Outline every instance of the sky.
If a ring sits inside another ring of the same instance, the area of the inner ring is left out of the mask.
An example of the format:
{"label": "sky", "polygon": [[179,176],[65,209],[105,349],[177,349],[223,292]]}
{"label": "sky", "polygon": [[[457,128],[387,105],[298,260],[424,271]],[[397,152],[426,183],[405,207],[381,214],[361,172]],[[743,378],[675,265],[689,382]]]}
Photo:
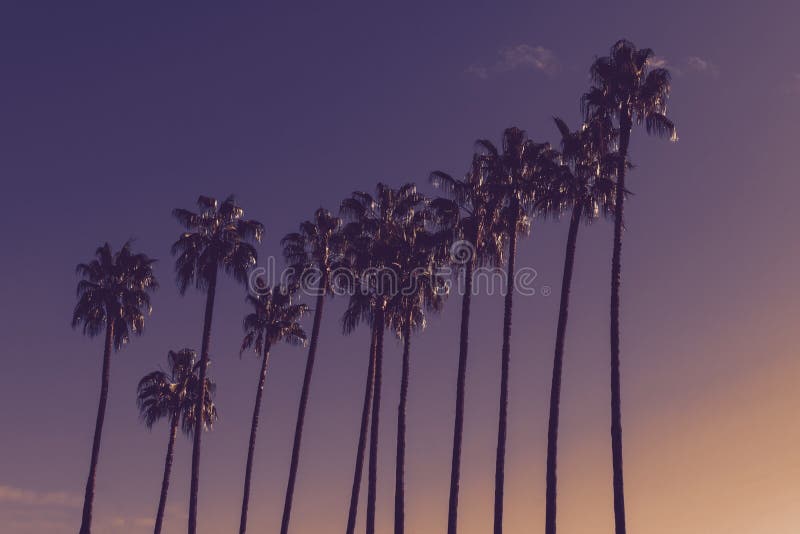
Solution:
{"label": "sky", "polygon": [[[63,534],[77,530],[97,405],[103,343],[70,328],[78,263],[89,260],[98,244],[126,242],[156,258],[161,286],[144,333],[114,356],[95,501],[95,532],[137,534],[152,529],[168,436],[165,423],[148,432],[138,419],[134,390],[140,376],[165,365],[168,349],[199,348],[204,297],[195,291],[181,298],[175,288],[169,247],[181,230],[169,213],[176,207],[193,207],[197,195],[236,196],[247,214],[267,226],[259,263],[280,255],[279,240],[321,206],[334,210],[350,192],[412,181],[430,195],[430,171],[466,172],[476,138],[498,140],[504,127],[521,126],[535,140],[556,142],[555,115],[577,127],[590,63],[621,37],[653,50],[674,75],[670,109],[681,139],[676,144],[634,133],[623,251],[622,320],[622,385],[626,495],[629,531],[642,533],[795,534],[800,528],[800,358],[797,214],[796,126],[800,117],[800,65],[795,34],[800,8],[792,2],[626,2],[321,4],[6,1],[0,5],[0,179],[3,256],[0,265],[0,452],[0,524],[6,534]],[[601,221],[580,229],[566,350],[559,449],[559,529],[566,534],[612,533],[608,318],[611,224]],[[506,533],[521,534],[543,528],[547,405],[567,221],[534,221],[532,235],[520,244],[518,265],[535,269],[536,294],[515,299],[506,487]],[[296,534],[339,532],[345,527],[369,345],[367,331],[341,335],[342,298],[326,305],[305,431],[291,530]],[[407,533],[442,533],[446,524],[460,301],[455,297],[412,343],[406,491]],[[238,525],[248,433],[260,364],[252,354],[239,355],[245,290],[226,278],[217,295],[211,349],[220,421],[204,439],[198,532],[230,532]],[[499,389],[502,297],[483,293],[473,303],[459,533],[490,532]],[[278,530],[306,352],[281,346],[273,351],[256,451],[249,526],[253,532]],[[387,336],[379,459],[378,533],[391,532],[400,343]],[[185,529],[191,443],[182,437],[178,443],[164,531]]]}

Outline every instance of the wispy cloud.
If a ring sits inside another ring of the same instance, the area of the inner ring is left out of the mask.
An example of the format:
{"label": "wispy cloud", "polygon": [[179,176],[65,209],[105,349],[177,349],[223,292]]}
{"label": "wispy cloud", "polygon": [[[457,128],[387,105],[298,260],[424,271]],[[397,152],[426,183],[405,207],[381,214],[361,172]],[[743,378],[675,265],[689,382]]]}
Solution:
{"label": "wispy cloud", "polygon": [[670,68],[670,65],[667,59],[661,56],[653,55],[647,62],[648,66],[652,68]]}
{"label": "wispy cloud", "polygon": [[491,64],[476,63],[469,66],[466,72],[484,80],[494,73],[505,72],[520,69],[527,69],[542,72],[549,76],[554,76],[561,69],[558,60],[553,51],[543,46],[534,46],[527,44],[520,44],[499,50],[497,59]]}
{"label": "wispy cloud", "polygon": [[690,56],[681,60],[674,62],[663,56],[656,55],[648,60],[648,65],[652,68],[668,68],[675,76],[683,76],[687,74],[695,74],[704,75],[717,79],[720,74],[720,70],[717,65],[710,60],[699,56]]}
{"label": "wispy cloud", "polygon": [[79,496],[64,492],[43,492],[18,488],[10,486],[0,485],[0,503],[17,504],[31,506],[53,506],[73,508],[77,508],[81,506],[81,500]]}
{"label": "wispy cloud", "polygon": [[711,61],[697,56],[689,56],[686,61],[687,68],[696,72],[707,74],[715,78],[719,77],[720,72],[718,67]]}

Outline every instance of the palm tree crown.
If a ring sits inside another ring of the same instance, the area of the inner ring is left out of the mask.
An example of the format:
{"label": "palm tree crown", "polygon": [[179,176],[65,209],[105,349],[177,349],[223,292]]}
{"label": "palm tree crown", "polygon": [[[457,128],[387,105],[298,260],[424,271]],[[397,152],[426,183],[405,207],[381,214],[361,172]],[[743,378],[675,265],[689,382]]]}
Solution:
{"label": "palm tree crown", "polygon": [[559,162],[546,185],[537,197],[535,204],[536,211],[546,216],[557,217],[579,204],[581,210],[581,216],[587,223],[601,216],[611,216],[614,211],[615,176],[618,160],[618,153],[604,153],[603,148],[613,142],[597,122],[586,123],[576,130],[572,132],[562,119],[555,117],[554,121],[561,135],[561,151],[558,157]]}
{"label": "palm tree crown", "polygon": [[639,124],[644,122],[647,132],[662,136],[669,136],[671,140],[677,140],[677,132],[674,124],[666,115],[668,99],[671,87],[671,76],[666,68],[650,68],[655,53],[649,48],[637,49],[634,44],[626,40],[620,40],[613,45],[608,56],[597,58],[589,69],[593,85],[582,97],[582,108],[587,118],[598,119],[608,131],[613,130],[613,119],[617,119],[621,128],[634,119]]}
{"label": "palm tree crown", "polygon": [[221,203],[215,199],[201,195],[196,203],[200,209],[198,214],[181,208],[173,210],[173,216],[187,229],[172,246],[172,254],[177,256],[175,267],[177,284],[182,295],[193,282],[198,289],[207,289],[220,266],[240,283],[246,283],[248,269],[256,263],[257,253],[250,241],[260,242],[264,231],[263,225],[259,221],[243,219],[243,211],[230,196]]}
{"label": "palm tree crown", "polygon": [[299,321],[308,311],[308,306],[304,304],[293,304],[291,294],[287,289],[276,285],[274,288],[260,289],[257,295],[250,294],[245,298],[254,310],[244,318],[243,326],[245,333],[240,352],[252,348],[256,353],[260,354],[269,347],[281,341],[294,345],[303,345],[306,340],[306,334]]}
{"label": "palm tree crown", "polygon": [[[289,266],[290,277],[289,284],[308,286],[311,280],[307,276],[311,278],[324,275],[325,284],[324,293],[331,291],[329,276],[331,271],[337,266],[341,256],[343,241],[341,232],[342,224],[341,219],[332,215],[329,211],[319,207],[314,214],[313,220],[305,221],[300,224],[299,232],[289,233],[281,241],[284,256]],[[303,287],[312,290],[315,288]]]}
{"label": "palm tree crown", "polygon": [[[195,403],[200,391],[196,350],[186,348],[176,351],[168,351],[169,372],[160,370],[150,373],[142,378],[137,387],[137,405],[144,424],[150,429],[159,420],[166,417],[180,417],[182,430],[187,434],[191,433],[195,425],[194,409]],[[211,428],[218,417],[213,397],[216,387],[215,383],[210,379],[206,379],[206,395],[203,414],[204,428]]]}
{"label": "palm tree crown", "polygon": [[[506,237],[503,227],[501,212],[503,206],[502,199],[490,182],[485,166],[485,158],[479,154],[474,154],[470,169],[463,178],[459,179],[441,171],[434,171],[430,176],[431,183],[445,192],[449,198],[438,197],[430,202],[430,207],[436,221],[443,232],[450,232],[452,240],[467,240],[473,248],[470,252],[476,265],[497,265],[503,262]],[[452,258],[462,265],[464,258],[456,257]]]}
{"label": "palm tree crown", "polygon": [[73,311],[72,328],[82,325],[83,333],[91,337],[99,335],[107,326],[112,329],[114,348],[118,350],[129,341],[131,332],[140,336],[144,327],[145,316],[151,313],[150,293],[159,287],[153,271],[154,260],[142,253],[134,254],[131,250],[131,243],[127,242],[115,254],[107,242],[96,250],[95,259],[87,264],[80,263],[76,268],[76,272],[82,277],[77,286],[78,301]]}

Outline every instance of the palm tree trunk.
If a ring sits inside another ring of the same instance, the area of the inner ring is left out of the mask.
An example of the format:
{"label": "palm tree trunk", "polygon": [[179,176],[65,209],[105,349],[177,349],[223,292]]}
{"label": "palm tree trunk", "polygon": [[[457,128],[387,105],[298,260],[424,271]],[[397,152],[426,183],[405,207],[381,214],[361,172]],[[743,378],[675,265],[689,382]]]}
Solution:
{"label": "palm tree trunk", "polygon": [[381,395],[382,375],[383,340],[385,327],[384,320],[384,304],[377,306],[376,315],[376,330],[375,371],[373,391],[370,436],[370,451],[368,481],[367,513],[366,522],[366,534],[375,534],[375,529],[377,486],[378,445],[379,441],[379,422]]}
{"label": "palm tree trunk", "polygon": [[404,534],[404,479],[406,420],[406,410],[408,393],[410,366],[411,312],[406,318],[403,333],[403,349],[401,379],[400,398],[398,410],[396,457],[395,512],[394,533],[399,534]]}
{"label": "palm tree trunk", "polygon": [[294,437],[289,476],[281,525],[281,534],[288,534],[293,496],[299,461],[299,457],[305,416],[309,395],[318,340],[325,294],[327,290],[327,278],[323,277],[320,282],[311,337],[300,401]]}
{"label": "palm tree trunk", "polygon": [[251,481],[252,466],[253,462],[258,424],[269,359],[270,344],[265,341],[264,346],[262,364],[256,396],[252,420],[246,464],[244,488],[242,508],[240,523],[240,534],[245,534],[246,529]]}
{"label": "palm tree trunk", "polygon": [[619,327],[622,233],[624,225],[623,220],[623,206],[625,195],[625,174],[628,149],[632,124],[629,110],[625,106],[621,112],[620,129],[620,162],[618,168],[612,262],[611,297],[610,313],[611,377],[611,427],[615,528],[615,534],[626,534],[626,528],[624,497],[621,407],[620,362],[620,340]]}
{"label": "palm tree trunk", "polygon": [[503,528],[504,481],[505,473],[505,460],[507,433],[508,394],[509,386],[510,346],[514,284],[515,262],[517,238],[516,228],[518,207],[515,202],[512,209],[515,210],[511,228],[509,244],[509,259],[507,269],[507,284],[504,307],[503,334],[501,361],[501,378],[499,418],[496,459],[494,518],[494,534],[502,534]]}
{"label": "palm tree trunk", "polygon": [[217,269],[215,269],[209,281],[205,308],[201,350],[201,358],[199,364],[199,373],[200,393],[196,401],[195,411],[194,434],[192,454],[188,528],[188,534],[196,534],[197,524],[197,505],[199,486],[199,479],[201,440],[204,428],[203,413],[204,403],[207,393],[206,380],[209,357],[210,339],[217,280]]}
{"label": "palm tree trunk", "polygon": [[179,420],[179,416],[176,412],[171,418],[169,438],[165,462],[163,479],[154,530],[154,534],[159,534],[161,533],[167,497],[174,454],[174,448]]}
{"label": "palm tree trunk", "polygon": [[576,203],[573,209],[569,228],[563,272],[560,303],[550,396],[546,470],[546,503],[545,534],[556,534],[557,476],[556,468],[557,464],[557,448],[563,360],[569,301],[577,237],[582,211],[581,203]]}
{"label": "palm tree trunk", "polygon": [[466,373],[468,350],[469,322],[472,286],[472,280],[475,258],[470,258],[465,265],[465,279],[460,330],[460,343],[458,368],[453,445],[448,513],[448,534],[457,534],[457,521],[460,475],[461,452],[462,446]]}
{"label": "palm tree trunk", "polygon": [[367,436],[374,381],[375,357],[377,334],[376,328],[372,327],[370,350],[368,368],[362,412],[357,454],[356,459],[355,470],[350,502],[346,534],[354,534],[356,522],[357,512],[362,476],[363,466],[366,447]]}
{"label": "palm tree trunk", "polygon": [[109,321],[106,328],[106,332],[101,380],[101,389],[93,441],[89,473],[86,485],[81,524],[79,534],[91,534],[92,513],[97,466],[99,457],[101,438],[107,402],[110,377],[110,362],[113,345],[113,322]]}

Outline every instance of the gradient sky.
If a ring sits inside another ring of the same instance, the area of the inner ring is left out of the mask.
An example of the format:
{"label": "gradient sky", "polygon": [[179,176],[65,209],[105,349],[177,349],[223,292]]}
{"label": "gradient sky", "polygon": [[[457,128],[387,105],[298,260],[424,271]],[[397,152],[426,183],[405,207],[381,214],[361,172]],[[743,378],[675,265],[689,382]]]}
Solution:
{"label": "gradient sky", "polygon": [[[477,137],[498,139],[503,128],[517,124],[538,140],[557,140],[553,114],[576,126],[589,63],[621,36],[653,49],[675,73],[670,111],[680,130],[677,145],[635,134],[623,260],[623,417],[629,530],[636,533],[796,534],[800,528],[800,357],[797,217],[797,125],[800,120],[800,73],[796,32],[800,9],[792,3],[566,2],[432,6],[323,5],[286,7],[211,3],[110,2],[102,3],[5,1],[0,8],[0,181],[2,188],[3,259],[0,263],[0,407],[0,530],[7,534],[71,534],[78,526],[98,393],[102,343],[70,330],[76,263],[88,260],[98,244],[135,238],[135,247],[157,258],[161,284],[145,334],[115,355],[95,500],[96,533],[147,533],[155,513],[168,432],[163,423],[148,432],[136,417],[135,386],[141,375],[164,364],[168,348],[199,347],[203,299],[196,291],[181,299],[174,287],[169,246],[180,230],[170,215],[172,207],[192,207],[197,195],[237,195],[247,214],[266,223],[262,259],[279,253],[278,240],[321,205],[332,210],[352,190],[416,180],[426,192],[430,170],[465,171]],[[599,223],[580,232],[565,365],[559,460],[559,523],[564,534],[610,534],[612,526],[608,367],[608,308],[611,224]],[[338,532],[344,530],[367,359],[367,331],[343,338],[339,323],[343,300],[327,306],[305,432],[291,531],[300,534]],[[456,297],[413,343],[407,474],[407,531],[412,534],[442,533],[446,522],[459,311]],[[506,533],[536,532],[543,525],[546,416],[558,300],[539,295],[515,300],[506,499]],[[245,456],[259,363],[250,355],[238,358],[244,291],[227,279],[221,286],[213,329],[212,352],[221,420],[203,442],[200,533],[232,532],[238,523]],[[473,309],[460,520],[461,534],[484,534],[490,530],[500,365],[501,297],[481,295]],[[280,520],[305,350],[276,348],[264,398],[251,499],[251,531],[276,532]],[[379,533],[390,533],[393,496],[393,458],[400,344],[387,337],[379,491]],[[559,288],[567,223],[536,222],[532,237],[521,243],[519,265],[537,269],[537,285]],[[190,440],[179,440],[165,531],[182,532],[188,500]]]}

